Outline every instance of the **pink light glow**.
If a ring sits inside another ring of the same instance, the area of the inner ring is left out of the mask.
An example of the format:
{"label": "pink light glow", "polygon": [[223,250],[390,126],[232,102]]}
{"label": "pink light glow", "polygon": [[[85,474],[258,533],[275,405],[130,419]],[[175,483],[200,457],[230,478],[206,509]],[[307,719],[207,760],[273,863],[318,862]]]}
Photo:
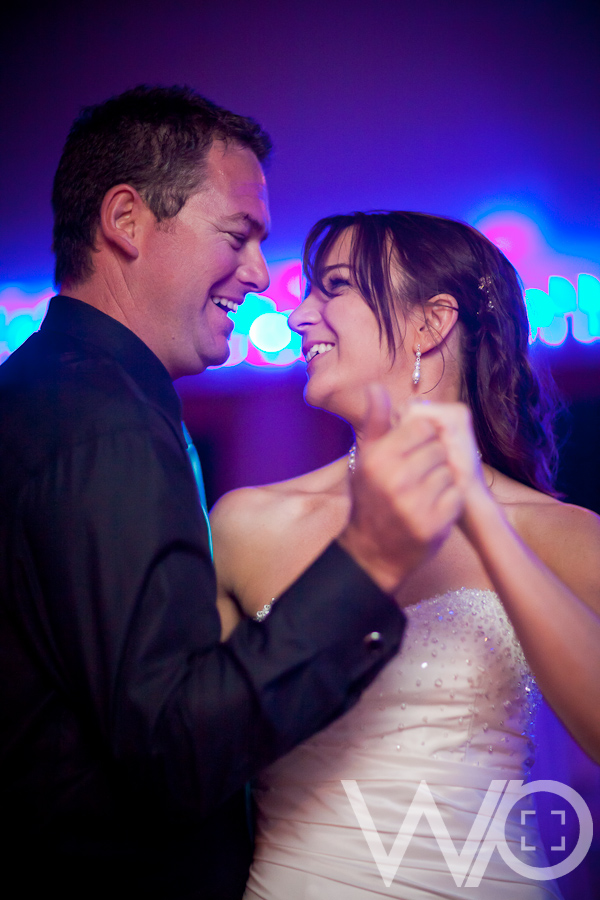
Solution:
{"label": "pink light glow", "polygon": [[[600,340],[600,263],[559,253],[549,246],[537,224],[521,213],[503,211],[484,216],[475,223],[477,228],[502,250],[518,271],[526,288],[525,296],[531,328],[531,338],[556,347],[566,339],[570,318],[572,335],[579,343],[590,343]],[[289,345],[278,352],[267,352],[254,344],[249,336],[253,320],[269,311],[288,315],[302,297],[303,281],[300,259],[270,263],[271,283],[264,295],[249,295],[234,318],[235,328],[230,340],[231,354],[225,366],[234,367],[243,361],[258,366],[289,365],[301,357],[300,342],[297,335],[291,335]],[[38,327],[53,291],[49,288],[33,293],[10,284],[0,291],[0,361],[7,357],[18,342]]]}
{"label": "pink light glow", "polygon": [[563,343],[568,335],[568,320],[570,320],[572,336],[580,343],[590,343],[600,340],[600,265],[590,260],[560,254],[547,244],[538,226],[524,215],[509,211],[495,213],[485,216],[476,223],[478,229],[499,247],[518,271],[526,288],[525,295],[531,331],[530,341],[538,339],[550,346],[557,346]]}
{"label": "pink light glow", "polygon": [[474,223],[475,227],[498,246],[516,268],[523,281],[526,288],[536,288],[547,291],[549,277],[558,276],[565,278],[576,286],[579,273],[588,273],[600,279],[600,263],[586,259],[559,253],[548,245],[538,225],[523,214],[510,211],[503,211],[484,216]]}

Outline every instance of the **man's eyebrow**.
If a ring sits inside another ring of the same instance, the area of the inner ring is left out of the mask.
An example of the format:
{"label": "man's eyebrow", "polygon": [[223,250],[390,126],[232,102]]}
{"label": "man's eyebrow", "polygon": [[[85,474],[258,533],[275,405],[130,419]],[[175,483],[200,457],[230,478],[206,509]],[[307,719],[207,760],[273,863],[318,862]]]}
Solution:
{"label": "man's eyebrow", "polygon": [[260,232],[263,235],[261,241],[266,240],[270,233],[260,221],[256,219],[248,213],[239,213],[224,217],[224,222],[229,224],[248,223],[252,230]]}

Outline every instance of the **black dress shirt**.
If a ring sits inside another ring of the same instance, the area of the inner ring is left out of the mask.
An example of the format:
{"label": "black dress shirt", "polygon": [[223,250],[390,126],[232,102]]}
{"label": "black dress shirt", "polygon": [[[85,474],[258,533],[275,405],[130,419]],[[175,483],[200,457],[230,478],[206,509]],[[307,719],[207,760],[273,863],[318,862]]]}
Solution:
{"label": "black dress shirt", "polygon": [[[286,593],[263,623],[246,621],[222,644],[207,536],[181,429],[179,400],[165,368],[148,347],[120,323],[79,300],[54,297],[42,326],[0,369],[0,810],[11,837],[0,845],[3,898],[58,894],[63,898],[233,898],[241,896],[249,857],[242,788],[247,778],[346,710],[399,646],[404,616],[334,542]],[[12,876],[20,886],[13,894],[6,890]]]}

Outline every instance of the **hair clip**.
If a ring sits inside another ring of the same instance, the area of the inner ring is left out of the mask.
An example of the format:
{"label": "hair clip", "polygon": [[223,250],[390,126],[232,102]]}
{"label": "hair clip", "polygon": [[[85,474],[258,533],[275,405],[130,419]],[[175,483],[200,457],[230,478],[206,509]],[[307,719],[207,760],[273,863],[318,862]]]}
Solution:
{"label": "hair clip", "polygon": [[[486,310],[491,311],[494,309],[494,305],[490,296],[490,288],[493,283],[493,279],[490,275],[486,275],[481,277],[478,282],[478,286],[479,290],[484,291],[487,298]],[[480,309],[477,313],[478,316],[480,314],[481,310]]]}

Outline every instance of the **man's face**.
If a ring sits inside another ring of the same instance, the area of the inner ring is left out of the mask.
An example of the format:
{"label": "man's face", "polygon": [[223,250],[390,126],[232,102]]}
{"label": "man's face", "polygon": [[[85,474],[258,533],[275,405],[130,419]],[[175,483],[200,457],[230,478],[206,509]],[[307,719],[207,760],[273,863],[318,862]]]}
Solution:
{"label": "man's face", "polygon": [[268,286],[269,278],[261,247],[270,225],[266,184],[263,171],[255,155],[247,148],[215,142],[207,154],[200,191],[189,198],[178,215],[149,229],[144,248],[144,277],[138,288],[145,295],[141,299],[145,321],[138,320],[134,329],[162,361],[172,378],[202,372],[207,366],[222,364],[229,355],[228,339],[234,326],[227,312],[234,310],[248,292],[261,292]]}

